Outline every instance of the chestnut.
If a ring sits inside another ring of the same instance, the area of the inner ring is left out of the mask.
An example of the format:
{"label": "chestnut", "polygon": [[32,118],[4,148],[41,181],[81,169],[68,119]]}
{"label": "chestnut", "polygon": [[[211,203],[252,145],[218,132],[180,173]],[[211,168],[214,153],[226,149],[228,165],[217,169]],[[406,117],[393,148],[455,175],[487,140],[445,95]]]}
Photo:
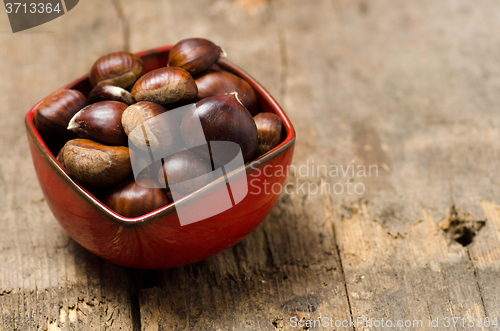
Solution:
{"label": "chestnut", "polygon": [[217,71],[221,71],[224,69],[216,62],[212,64],[207,70]]}
{"label": "chestnut", "polygon": [[188,71],[191,75],[195,75],[203,71],[209,67],[222,56],[226,57],[223,49],[207,39],[199,38],[192,38],[179,41],[176,45],[173,46],[169,53],[168,67],[179,67]]}
{"label": "chestnut", "polygon": [[238,92],[238,97],[242,103],[254,117],[258,111],[258,101],[255,92],[252,87],[248,82],[237,76],[226,71],[209,69],[204,72],[195,78],[195,80],[198,90],[197,98],[202,99],[213,96],[226,94],[234,92]]}
{"label": "chestnut", "polygon": [[64,166],[70,174],[82,183],[94,186],[107,186],[116,184],[127,178],[132,171],[129,152],[127,147],[104,145],[91,140],[78,138],[68,141],[64,146],[62,152],[62,157]]}
{"label": "chestnut", "polygon": [[67,130],[67,127],[70,120],[75,114],[87,105],[87,100],[83,94],[79,91],[71,89],[60,89],[46,97],[35,110],[34,119],[34,124],[37,129],[42,135],[46,135],[52,137],[66,137],[72,134]]}
{"label": "chestnut", "polygon": [[165,108],[158,104],[146,101],[141,101],[130,106],[123,112],[121,120],[123,128],[129,139],[136,147],[142,150],[151,150],[164,155],[168,155],[180,149],[179,146],[182,142],[179,126],[174,116],[170,114],[164,114],[168,111]]}
{"label": "chestnut", "polygon": [[280,143],[281,139],[282,122],[279,116],[273,113],[267,112],[263,112],[265,113],[260,113],[254,117],[255,122],[257,127],[258,135],[258,145],[256,153],[257,157],[262,155],[266,153],[275,147]]}
{"label": "chestnut", "polygon": [[138,101],[148,101],[160,104],[166,104],[178,101],[189,100],[195,97],[198,92],[195,82],[191,75],[184,69],[173,67],[166,67],[154,70],[140,77],[134,85],[131,92],[132,96]]}
{"label": "chestnut", "polygon": [[199,156],[189,150],[185,149],[171,156],[163,162],[163,164],[159,171],[158,176],[160,184],[173,194],[173,196],[179,198],[193,192],[214,180],[211,166]]}
{"label": "chestnut", "polygon": [[109,100],[110,101],[118,101],[124,103],[128,105],[135,103],[135,99],[132,96],[130,92],[120,87],[111,85],[104,84],[95,87],[90,91],[88,99],[90,103],[96,103],[96,102]]}
{"label": "chestnut", "polygon": [[101,101],[87,106],[74,115],[68,125],[67,129],[75,133],[82,138],[89,138],[105,144],[126,146],[128,142],[127,136],[122,127],[121,120],[122,114],[129,106],[119,101]]}
{"label": "chestnut", "polygon": [[152,179],[159,184],[158,175],[159,170],[162,165],[162,158],[160,157],[157,159],[152,158],[149,151],[144,151],[133,147],[135,146],[131,144],[129,148],[130,153],[130,157],[134,178],[145,178]]}
{"label": "chestnut", "polygon": [[[256,124],[248,110],[243,106],[239,100],[236,92],[230,94],[217,96],[206,98],[196,103],[195,107],[188,111],[184,117],[181,124],[181,131],[182,137],[187,146],[191,147],[198,146],[204,141],[220,141],[233,142],[239,145],[244,161],[248,162],[256,151],[258,142],[258,137]],[[233,159],[235,154],[234,148],[224,153],[220,150],[215,154],[213,150],[210,154],[208,147],[199,146],[201,147],[192,149],[206,159],[221,165],[225,164]],[[200,122],[202,130],[199,129]]]}
{"label": "chestnut", "polygon": [[56,159],[59,163],[60,162],[63,167],[64,167],[63,152],[63,148],[61,148],[57,154]]}
{"label": "chestnut", "polygon": [[104,84],[114,85],[125,88],[133,84],[142,74],[144,70],[144,65],[142,59],[136,55],[125,51],[120,51],[101,56],[93,65],[89,75],[89,79],[92,86],[96,86]]}
{"label": "chestnut", "polygon": [[139,178],[135,180],[132,178],[119,184],[110,190],[103,199],[104,204],[120,215],[131,218],[140,216],[146,214],[169,204],[167,196],[157,183],[150,179],[146,178]]}

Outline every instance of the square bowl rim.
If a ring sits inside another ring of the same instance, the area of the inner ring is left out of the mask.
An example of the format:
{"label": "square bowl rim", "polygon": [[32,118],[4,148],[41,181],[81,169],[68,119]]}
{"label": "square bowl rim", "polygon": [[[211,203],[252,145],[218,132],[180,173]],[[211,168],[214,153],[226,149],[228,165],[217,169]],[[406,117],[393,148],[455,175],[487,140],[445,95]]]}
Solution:
{"label": "square bowl rim", "polygon": [[[113,211],[70,176],[66,170],[56,159],[52,153],[48,148],[34,124],[34,115],[37,108],[47,97],[47,96],[38,102],[30,109],[25,117],[25,123],[26,129],[41,154],[64,180],[81,196],[108,219],[122,226],[135,226],[152,221],[175,211],[175,207],[181,204],[186,204],[205,192],[226,180],[225,177],[230,178],[241,175],[243,172],[247,173],[257,168],[285,151],[294,145],[296,134],[293,125],[286,114],[277,102],[265,88],[246,72],[230,62],[224,59],[220,59],[217,63],[224,69],[246,80],[260,97],[268,104],[275,114],[279,116],[287,132],[284,140],[277,146],[270,151],[259,157],[234,170],[226,175],[218,178],[201,188],[176,201],[146,214],[133,218],[125,217]],[[157,56],[161,53],[168,52],[173,45],[169,45],[135,53],[137,55],[142,58],[149,56]],[[88,79],[88,74],[87,74],[61,87],[61,89],[71,89]]]}

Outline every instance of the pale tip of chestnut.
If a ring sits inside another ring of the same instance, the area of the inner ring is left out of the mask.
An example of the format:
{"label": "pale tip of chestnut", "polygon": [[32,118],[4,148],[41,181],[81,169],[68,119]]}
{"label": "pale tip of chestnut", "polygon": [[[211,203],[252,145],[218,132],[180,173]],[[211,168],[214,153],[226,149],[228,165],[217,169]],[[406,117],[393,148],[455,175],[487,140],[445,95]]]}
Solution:
{"label": "pale tip of chestnut", "polygon": [[108,85],[107,88],[110,92],[117,95],[121,95],[122,94],[124,89],[120,87],[112,85]]}
{"label": "pale tip of chestnut", "polygon": [[67,130],[71,131],[76,130],[77,130],[81,127],[80,126],[76,121],[76,113],[71,119],[69,123],[68,124]]}
{"label": "pale tip of chestnut", "polygon": [[[236,92],[232,92],[228,94],[233,95],[234,95],[237,101],[244,107],[243,103],[241,101],[238,97],[238,92],[234,91]],[[246,107],[245,108],[246,110]]]}
{"label": "pale tip of chestnut", "polygon": [[222,59],[226,59],[227,58],[227,54],[225,50],[221,47],[218,45],[217,45],[221,50],[220,57],[218,58]]}

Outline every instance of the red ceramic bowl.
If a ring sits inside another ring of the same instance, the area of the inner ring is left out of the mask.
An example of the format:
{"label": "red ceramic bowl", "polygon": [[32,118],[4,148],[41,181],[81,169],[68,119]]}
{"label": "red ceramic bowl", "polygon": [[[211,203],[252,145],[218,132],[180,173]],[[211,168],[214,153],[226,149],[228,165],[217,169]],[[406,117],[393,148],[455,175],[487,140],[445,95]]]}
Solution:
{"label": "red ceramic bowl", "polygon": [[[279,197],[286,178],[285,168],[291,164],[294,149],[295,133],[292,125],[284,112],[270,94],[257,82],[242,70],[222,59],[219,64],[225,69],[241,77],[250,83],[256,91],[262,110],[266,112],[272,112],[280,116],[285,129],[282,143],[271,151],[207,185],[178,201],[162,208],[137,218],[126,218],[112,211],[87,190],[77,183],[58,162],[34,126],[34,112],[39,103],[28,112],[25,119],[28,139],[32,158],[39,182],[46,200],[55,217],[68,234],[77,242],[91,252],[109,261],[125,266],[139,268],[156,269],[177,267],[200,261],[218,253],[236,244],[257,227],[272,209]],[[227,198],[228,183],[238,185],[247,185],[249,192],[238,202],[232,201],[232,206],[210,217],[185,225],[180,225],[179,212],[188,213],[192,219]],[[139,53],[144,60],[146,72],[166,65],[171,45]],[[63,87],[77,89],[87,95],[91,87],[87,75]]]}

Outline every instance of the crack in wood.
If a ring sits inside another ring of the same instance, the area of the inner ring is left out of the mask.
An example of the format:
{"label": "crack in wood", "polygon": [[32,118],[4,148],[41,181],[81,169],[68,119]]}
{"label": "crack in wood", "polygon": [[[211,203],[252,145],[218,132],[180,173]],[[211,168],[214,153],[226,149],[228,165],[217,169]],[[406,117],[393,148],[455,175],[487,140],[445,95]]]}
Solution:
{"label": "crack in wood", "polygon": [[287,49],[286,38],[284,30],[278,29],[279,50],[280,58],[280,98],[281,102],[284,102],[287,92],[287,88],[288,66],[288,62]]}
{"label": "crack in wood", "polygon": [[[276,27],[276,31],[278,40],[278,48],[280,68],[279,74],[280,90],[280,103],[284,103],[287,95],[287,85],[289,62],[287,52],[287,46],[286,39],[285,30],[279,27]],[[275,5],[275,0],[267,0],[270,14],[271,21],[276,25],[278,24],[278,20]]]}
{"label": "crack in wood", "polygon": [[479,285],[479,280],[477,272],[477,268],[473,260],[469,249],[467,249],[467,253],[471,264],[472,264],[477,287],[479,294],[484,314],[485,317],[489,317],[487,312],[486,307],[484,300],[483,295],[480,284]]}
{"label": "crack in wood", "polygon": [[[347,303],[349,310],[349,315],[352,321],[354,318],[351,304],[350,297],[347,285],[347,281],[339,246],[337,240],[336,230],[334,221],[331,225],[332,227],[332,233],[333,241],[335,245],[335,250],[339,264],[340,272],[343,284],[346,297]],[[331,217],[333,217],[333,213],[332,204],[331,198],[325,194],[325,198],[327,205],[327,207]],[[356,327],[354,325],[352,330],[356,331]],[[354,211],[354,209],[350,209],[353,213],[358,211]]]}
{"label": "crack in wood", "polygon": [[130,300],[130,307],[132,318],[132,331],[140,331],[142,327],[141,324],[141,313],[139,297],[139,293],[141,289],[138,285],[139,281],[139,277],[136,272],[137,270],[126,268],[125,272],[129,282],[129,287],[128,285]]}
{"label": "crack in wood", "polygon": [[[346,275],[345,274],[339,247],[336,242],[335,235],[335,227],[336,226],[332,225],[334,233],[334,238],[338,260],[340,265],[340,269],[345,292],[346,296],[347,303],[349,308],[349,312],[351,320],[354,320],[354,318],[351,305],[350,297],[347,285]],[[352,330],[356,331],[356,327],[354,325]]]}
{"label": "crack in wood", "polygon": [[122,24],[124,47],[123,45],[125,51],[130,51],[130,28],[128,20],[126,16],[120,0],[112,0],[113,5]]}

